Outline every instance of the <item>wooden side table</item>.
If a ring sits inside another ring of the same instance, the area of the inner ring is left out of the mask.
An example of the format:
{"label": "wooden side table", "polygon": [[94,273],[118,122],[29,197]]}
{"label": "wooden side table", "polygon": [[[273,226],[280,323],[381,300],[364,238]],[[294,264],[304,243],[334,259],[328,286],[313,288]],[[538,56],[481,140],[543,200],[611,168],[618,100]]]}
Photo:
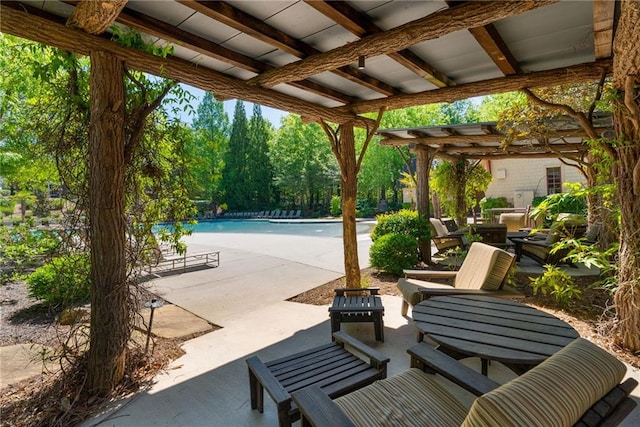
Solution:
{"label": "wooden side table", "polygon": [[[319,386],[332,398],[338,397],[372,383],[377,380],[386,378],[388,358],[366,345],[344,333],[338,332],[333,334],[334,342],[265,363],[255,356],[246,360],[249,370],[251,408],[263,413],[263,389],[267,391],[276,404],[280,427],[288,427],[300,417],[298,408],[292,405],[291,393],[313,385]],[[354,352],[359,353],[363,358],[356,356]]]}
{"label": "wooden side table", "polygon": [[340,288],[335,290],[336,295],[329,310],[331,322],[331,329],[332,333],[340,330],[340,324],[344,322],[373,322],[374,325],[376,341],[384,342],[384,325],[383,320],[384,308],[380,297],[378,294],[380,288],[360,288],[356,290],[347,288]]}

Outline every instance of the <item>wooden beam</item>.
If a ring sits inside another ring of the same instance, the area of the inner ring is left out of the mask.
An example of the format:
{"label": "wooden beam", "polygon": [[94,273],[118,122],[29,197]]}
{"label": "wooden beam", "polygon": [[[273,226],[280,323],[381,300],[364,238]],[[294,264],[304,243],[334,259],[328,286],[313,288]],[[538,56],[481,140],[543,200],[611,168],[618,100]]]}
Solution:
{"label": "wooden beam", "polygon": [[520,73],[522,72],[516,60],[501,37],[493,24],[489,24],[481,27],[470,28],[469,31],[497,66],[503,74],[508,75]]}
{"label": "wooden beam", "polygon": [[175,57],[162,58],[134,49],[121,46],[113,42],[72,29],[45,18],[24,12],[21,5],[17,5],[18,9],[14,9],[3,2],[0,6],[2,17],[2,31],[17,36],[53,46],[65,50],[88,56],[92,50],[106,50],[121,58],[129,68],[159,76],[176,80],[230,99],[236,98],[305,116],[337,123],[353,122],[362,127],[372,126],[375,121],[348,113],[344,113],[271,90],[259,88],[247,84],[243,81]]}
{"label": "wooden beam", "polygon": [[[321,52],[300,40],[296,39],[260,20],[232,6],[225,2],[219,1],[176,0],[180,3],[208,17],[223,23],[235,29],[299,58],[304,58]],[[346,66],[333,70],[333,73],[383,95],[387,96],[401,94],[401,91],[352,67]]]}
{"label": "wooden beam", "polygon": [[[373,34],[383,32],[383,30],[372,22],[368,16],[359,12],[347,3],[343,1],[305,0],[305,3],[317,10],[347,30],[361,38]],[[426,62],[409,50],[405,49],[398,52],[389,53],[388,56],[415,73],[438,87],[443,87],[455,84],[448,77]]]}
{"label": "wooden beam", "polygon": [[497,146],[472,146],[466,147],[446,146],[448,145],[442,146],[441,151],[446,153],[455,154],[475,154],[479,155],[484,154],[499,154],[522,153],[558,152],[570,152],[585,151],[589,148],[587,145],[580,143],[567,143],[565,144],[554,144],[550,146],[541,144],[523,145],[511,145],[505,148]]}
{"label": "wooden beam", "polygon": [[[132,28],[150,35],[158,37],[167,41],[195,51],[208,57],[213,58],[251,72],[258,73],[275,68],[267,64],[221,46],[208,40],[136,11],[125,8],[116,21]],[[353,97],[332,89],[307,80],[289,83],[290,85],[342,103],[347,103],[355,101]]]}
{"label": "wooden beam", "polygon": [[419,43],[437,38],[454,32],[472,27],[477,27],[540,7],[555,3],[558,0],[522,1],[515,1],[511,0],[498,2],[473,2],[445,10],[405,24],[384,32],[371,35],[359,40],[320,54],[271,70],[249,80],[249,82],[258,86],[269,87],[290,81],[298,80],[356,62],[359,56],[376,56],[398,51]]}
{"label": "wooden beam", "polygon": [[[494,25],[490,23],[486,25],[469,29],[469,31],[483,49],[504,75],[517,74],[522,72],[517,62],[500,35]],[[447,5],[453,7],[467,2],[456,0],[446,0]]]}
{"label": "wooden beam", "polygon": [[613,32],[615,9],[615,1],[611,0],[594,0],[593,5],[594,44],[595,59],[608,58],[612,56],[613,42]]}
{"label": "wooden beam", "polygon": [[114,22],[116,18],[127,2],[127,0],[81,0],[77,5],[68,20],[67,25],[73,28],[81,29],[90,34],[99,34],[107,30]]}
{"label": "wooden beam", "polygon": [[563,153],[550,153],[532,153],[526,154],[522,153],[510,154],[488,155],[465,155],[465,158],[471,160],[489,160],[512,159],[527,159],[550,158],[560,158],[568,156],[576,153],[575,152]]}
{"label": "wooden beam", "polygon": [[[383,145],[403,145],[416,144],[441,145],[467,143],[497,143],[502,141],[505,136],[501,134],[481,135],[456,135],[439,137],[427,136],[412,138],[403,138],[391,136],[387,132],[388,137],[379,142]],[[585,130],[581,129],[555,131],[549,132],[544,135],[547,139],[574,138],[579,137],[583,138],[588,136]],[[515,140],[520,141],[534,140],[538,137],[529,135]],[[601,134],[606,131],[611,129],[602,127],[596,129],[597,133]],[[383,135],[383,132],[378,133]]]}
{"label": "wooden beam", "polygon": [[417,105],[445,102],[452,102],[473,97],[519,90],[526,88],[549,87],[559,85],[587,81],[600,80],[602,69],[606,69],[609,75],[611,73],[612,59],[606,59],[593,62],[556,69],[513,75],[470,83],[412,94],[402,95],[381,99],[365,101],[359,101],[351,105],[335,108],[360,114],[377,111],[380,107],[385,107],[389,110],[411,107]]}

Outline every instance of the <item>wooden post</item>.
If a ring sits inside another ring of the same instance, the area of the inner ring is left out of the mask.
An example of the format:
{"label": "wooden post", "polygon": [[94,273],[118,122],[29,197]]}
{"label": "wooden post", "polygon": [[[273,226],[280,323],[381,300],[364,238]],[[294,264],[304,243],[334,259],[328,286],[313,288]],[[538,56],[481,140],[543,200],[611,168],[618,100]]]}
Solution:
{"label": "wooden post", "polygon": [[[429,196],[429,174],[435,155],[435,151],[427,146],[419,144],[415,147],[416,153],[416,170],[417,180],[416,187],[417,209],[418,213],[428,221],[430,217]],[[431,247],[430,238],[419,240],[419,247],[422,260],[427,263],[431,263]]]}
{"label": "wooden post", "polygon": [[94,393],[106,393],[113,389],[123,378],[125,365],[126,345],[129,338],[128,291],[126,279],[124,195],[125,164],[124,159],[125,133],[125,112],[124,63],[109,52],[95,51],[91,53],[90,85],[91,89],[91,118],[89,130],[90,148],[90,202],[89,206],[91,247],[91,276],[92,284],[91,307],[91,333],[88,360],[88,389]]}
{"label": "wooden post", "polygon": [[354,127],[352,123],[348,123],[340,126],[341,155],[343,167],[342,172],[342,207],[343,229],[344,255],[344,261],[347,284],[345,285],[350,288],[359,288],[361,283],[361,278],[358,254],[356,223],[357,179],[358,170],[355,149]]}

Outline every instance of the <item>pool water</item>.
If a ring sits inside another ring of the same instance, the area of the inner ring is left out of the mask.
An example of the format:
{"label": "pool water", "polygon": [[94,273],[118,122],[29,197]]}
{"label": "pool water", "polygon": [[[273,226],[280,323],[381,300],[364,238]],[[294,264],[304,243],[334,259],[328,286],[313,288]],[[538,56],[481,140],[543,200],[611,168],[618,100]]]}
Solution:
{"label": "pool water", "polygon": [[[276,234],[325,237],[342,237],[342,221],[314,221],[284,222],[264,220],[214,220],[212,221],[202,221],[193,226],[187,226],[195,233],[240,233],[263,234]],[[370,230],[370,224],[356,223],[356,229],[357,233],[368,233]]]}

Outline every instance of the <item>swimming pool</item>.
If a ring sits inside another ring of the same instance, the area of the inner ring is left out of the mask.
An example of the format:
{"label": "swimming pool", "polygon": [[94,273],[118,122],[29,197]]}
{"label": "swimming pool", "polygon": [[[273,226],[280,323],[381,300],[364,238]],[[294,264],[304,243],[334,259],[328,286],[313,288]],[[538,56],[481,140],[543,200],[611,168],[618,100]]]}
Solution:
{"label": "swimming pool", "polygon": [[[290,221],[250,220],[214,220],[210,221],[202,221],[193,226],[188,226],[195,233],[242,233],[265,234],[277,234],[307,236],[328,237],[342,237],[342,222],[338,220],[314,220]],[[371,224],[359,222],[355,225],[357,233],[366,233],[370,232]]]}

